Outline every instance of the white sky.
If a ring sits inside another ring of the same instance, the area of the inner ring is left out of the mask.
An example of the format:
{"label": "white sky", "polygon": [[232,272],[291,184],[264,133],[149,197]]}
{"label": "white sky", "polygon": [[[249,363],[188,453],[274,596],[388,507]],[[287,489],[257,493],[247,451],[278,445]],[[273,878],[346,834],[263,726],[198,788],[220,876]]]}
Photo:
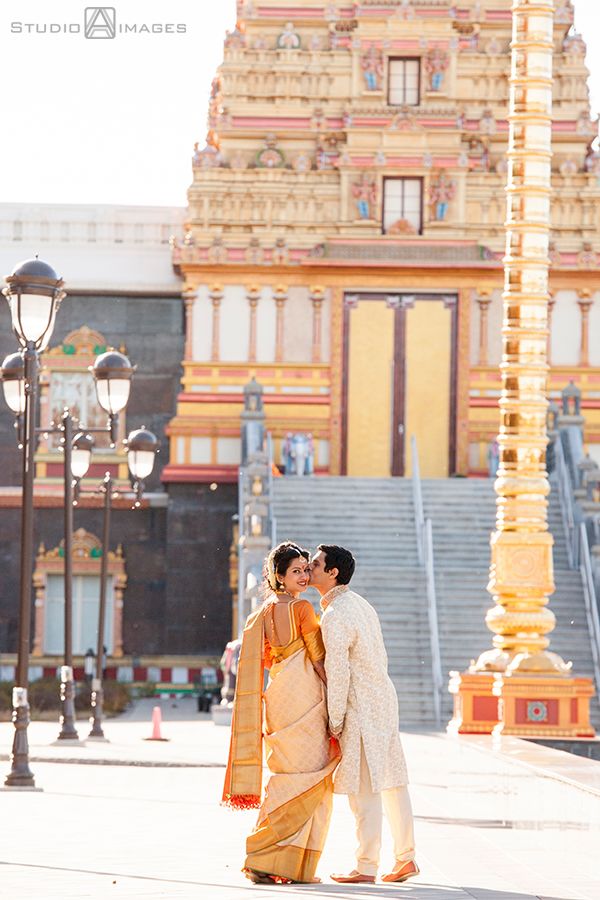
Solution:
{"label": "white sky", "polygon": [[[11,22],[54,23],[82,22],[86,0],[2,0],[0,7],[0,60],[2,64],[2,141],[0,155],[0,202],[98,203],[184,206],[191,177],[191,157],[194,141],[204,142],[208,92],[214,73],[222,58],[222,42],[226,28],[234,27],[236,0],[105,0],[115,5],[118,22],[185,23],[186,34],[122,35],[113,40],[85,40],[82,35],[11,34]],[[576,24],[588,44],[588,65],[591,70],[592,111],[600,110],[600,0],[575,0]]]}

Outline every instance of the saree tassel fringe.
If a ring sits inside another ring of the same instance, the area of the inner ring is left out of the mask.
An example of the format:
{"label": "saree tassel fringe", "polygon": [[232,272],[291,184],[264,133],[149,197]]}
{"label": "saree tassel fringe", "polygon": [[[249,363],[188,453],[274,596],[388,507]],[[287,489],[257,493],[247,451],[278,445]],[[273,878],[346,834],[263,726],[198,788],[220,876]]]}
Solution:
{"label": "saree tassel fringe", "polygon": [[240,810],[255,809],[260,809],[260,796],[248,794],[246,795],[233,795],[229,794],[224,796],[221,805],[234,809]]}

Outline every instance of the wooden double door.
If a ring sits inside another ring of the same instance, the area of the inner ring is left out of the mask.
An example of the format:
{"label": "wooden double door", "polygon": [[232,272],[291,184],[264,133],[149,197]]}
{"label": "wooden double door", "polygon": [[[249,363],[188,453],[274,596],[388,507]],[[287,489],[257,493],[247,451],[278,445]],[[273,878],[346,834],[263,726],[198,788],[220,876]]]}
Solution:
{"label": "wooden double door", "polygon": [[410,439],[413,434],[417,439],[422,477],[446,477],[456,470],[456,382],[457,294],[359,292],[346,294],[344,298],[343,411],[342,429],[343,475],[380,477],[411,475]]}

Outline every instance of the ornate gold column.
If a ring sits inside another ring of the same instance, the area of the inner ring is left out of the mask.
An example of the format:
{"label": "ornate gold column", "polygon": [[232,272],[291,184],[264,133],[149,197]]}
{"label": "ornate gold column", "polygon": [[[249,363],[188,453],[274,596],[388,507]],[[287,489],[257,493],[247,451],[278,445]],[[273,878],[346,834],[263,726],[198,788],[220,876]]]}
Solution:
{"label": "ornate gold column", "polygon": [[324,299],[325,288],[321,286],[313,286],[310,290],[310,299],[312,303],[313,311],[312,353],[312,363],[320,363],[322,359],[322,307]]}
{"label": "ornate gold column", "polygon": [[489,306],[491,302],[491,291],[488,289],[477,289],[477,294],[476,298],[479,308],[479,343],[478,366],[488,366],[488,316]]}
{"label": "ornate gold column", "polygon": [[257,308],[261,293],[260,286],[253,284],[247,287],[247,298],[249,303],[250,311],[249,343],[248,358],[248,362],[255,362],[257,358]]}
{"label": "ornate gold column", "polygon": [[222,286],[219,284],[212,284],[209,288],[209,296],[213,307],[212,322],[211,361],[217,361],[220,359],[220,308],[223,296]]}
{"label": "ornate gold column", "polygon": [[592,292],[588,289],[580,289],[578,292],[578,302],[581,312],[581,329],[580,356],[579,365],[583,367],[589,366],[589,315],[593,300]]}
{"label": "ornate gold column", "polygon": [[286,285],[280,285],[275,286],[274,293],[274,297],[276,308],[276,334],[275,357],[275,362],[282,362],[284,358],[284,310],[288,295],[288,289]]}
{"label": "ornate gold column", "polygon": [[188,285],[183,292],[184,309],[185,313],[185,332],[184,355],[184,360],[193,360],[193,309],[196,298],[196,289]]}
{"label": "ornate gold column", "polygon": [[589,696],[594,692],[588,679],[572,679],[570,668],[559,655],[550,652],[548,635],[555,627],[555,616],[547,607],[554,588],[552,553],[553,539],[546,524],[549,488],[546,467],[548,260],[551,183],[553,0],[513,0],[513,26],[510,88],[505,283],[503,311],[499,448],[500,464],[495,485],[497,497],[496,529],[491,538],[490,592],[496,605],[486,614],[486,624],[494,634],[493,649],[484,652],[465,674],[452,673],[450,689],[456,696],[454,726],[460,731],[496,731],[515,734],[593,736],[588,717]]}

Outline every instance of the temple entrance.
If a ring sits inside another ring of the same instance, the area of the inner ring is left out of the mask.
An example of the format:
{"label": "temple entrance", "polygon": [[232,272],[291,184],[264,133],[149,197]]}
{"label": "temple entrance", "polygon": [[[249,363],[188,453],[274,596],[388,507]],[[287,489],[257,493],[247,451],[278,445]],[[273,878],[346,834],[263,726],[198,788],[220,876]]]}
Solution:
{"label": "temple entrance", "polygon": [[390,294],[359,292],[344,297],[344,372],[342,408],[343,475],[384,477],[411,475],[410,436],[414,434],[418,442],[422,477],[446,477],[455,470],[456,338],[457,296],[436,294]]}

